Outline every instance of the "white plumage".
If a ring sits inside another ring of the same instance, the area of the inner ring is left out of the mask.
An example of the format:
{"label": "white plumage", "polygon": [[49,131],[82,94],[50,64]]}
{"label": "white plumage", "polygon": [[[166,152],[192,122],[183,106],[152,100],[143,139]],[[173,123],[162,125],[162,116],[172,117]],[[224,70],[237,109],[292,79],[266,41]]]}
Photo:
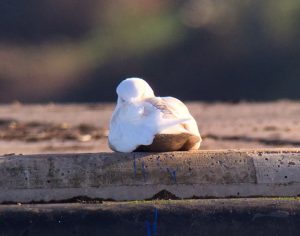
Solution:
{"label": "white plumage", "polygon": [[154,92],[147,82],[139,78],[130,78],[124,80],[118,85],[117,90],[118,98],[116,107],[111,118],[109,135],[108,139],[110,148],[115,151],[121,152],[144,151],[172,151],[197,149],[200,147],[201,139],[196,122],[189,112],[186,106],[178,99],[171,97],[155,97]]}

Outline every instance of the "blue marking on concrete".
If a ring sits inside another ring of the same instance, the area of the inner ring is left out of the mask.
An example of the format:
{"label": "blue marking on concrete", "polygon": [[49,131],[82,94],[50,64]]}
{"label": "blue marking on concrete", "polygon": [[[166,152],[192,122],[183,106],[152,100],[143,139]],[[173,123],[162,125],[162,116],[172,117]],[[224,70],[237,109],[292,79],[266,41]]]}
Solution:
{"label": "blue marking on concrete", "polygon": [[176,171],[177,170],[171,170],[168,168],[167,167],[167,171],[170,175],[175,184],[177,184]]}
{"label": "blue marking on concrete", "polygon": [[149,221],[146,220],[145,223],[147,232],[147,236],[157,236],[157,226],[158,216],[158,212],[157,208],[155,208],[154,215],[154,220],[152,225]]}
{"label": "blue marking on concrete", "polygon": [[151,227],[149,221],[146,221],[145,224],[146,224],[147,236],[151,236],[152,235],[151,231]]}
{"label": "blue marking on concrete", "polygon": [[142,172],[144,180],[145,182],[146,180],[146,173],[144,161],[142,161]]}
{"label": "blue marking on concrete", "polygon": [[136,177],[136,160],[134,155],[133,167],[134,171],[134,177]]}
{"label": "blue marking on concrete", "polygon": [[172,172],[172,176],[175,183],[177,184],[176,171],[177,170],[173,170]]}
{"label": "blue marking on concrete", "polygon": [[157,225],[158,215],[158,211],[156,207],[155,210],[154,216],[153,231],[153,236],[157,236]]}

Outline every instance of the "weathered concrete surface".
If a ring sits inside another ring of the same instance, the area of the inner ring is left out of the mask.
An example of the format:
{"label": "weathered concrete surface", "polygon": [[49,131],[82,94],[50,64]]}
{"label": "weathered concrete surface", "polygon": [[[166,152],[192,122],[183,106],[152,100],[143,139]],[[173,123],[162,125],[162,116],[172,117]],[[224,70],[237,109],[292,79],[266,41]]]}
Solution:
{"label": "weathered concrete surface", "polygon": [[84,235],[88,236],[111,235],[151,236],[170,235],[175,236],[198,235],[205,236],[236,235],[251,236],[255,235],[274,236],[298,236],[300,231],[300,199],[281,200],[275,199],[221,199],[219,200],[190,200],[113,203],[105,202],[101,204],[58,204],[28,205],[0,205],[0,234],[7,236],[24,235],[37,236]]}
{"label": "weathered concrete surface", "polygon": [[[106,152],[110,151],[107,142],[108,125],[115,104],[71,104],[65,105],[59,104],[27,105],[17,103],[8,105],[0,105],[0,155],[10,153],[21,153],[25,154],[42,153]],[[242,102],[237,104],[227,103],[206,103],[198,102],[186,103],[197,122],[203,139],[201,150],[255,148],[283,148],[300,147],[300,102],[292,101],[275,101],[277,102],[257,103]]]}
{"label": "weathered concrete surface", "polygon": [[220,198],[227,197],[274,196],[300,196],[300,149],[287,149],[285,150],[260,150],[256,151],[244,150],[207,151],[185,152],[153,153],[133,153],[129,154],[111,153],[87,154],[58,154],[36,155],[12,155],[0,157],[0,202],[60,201],[80,196],[102,199],[125,200],[139,200],[151,198],[161,191],[167,191],[179,198],[190,198],[197,197],[201,198],[214,197]]}

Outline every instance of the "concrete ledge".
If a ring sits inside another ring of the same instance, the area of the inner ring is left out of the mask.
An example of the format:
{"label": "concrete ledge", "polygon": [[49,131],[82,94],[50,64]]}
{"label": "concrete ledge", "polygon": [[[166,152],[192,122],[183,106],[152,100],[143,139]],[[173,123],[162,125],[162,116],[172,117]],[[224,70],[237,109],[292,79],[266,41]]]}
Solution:
{"label": "concrete ledge", "polygon": [[161,191],[170,192],[178,198],[202,198],[213,197],[217,198],[232,197],[275,196],[300,196],[300,149],[276,150],[232,150],[158,153],[137,153],[125,154],[115,153],[81,154],[15,155],[4,156],[0,157],[0,202],[19,202],[23,203],[37,201],[59,201],[81,196],[100,199],[127,200],[139,200],[151,198]]}

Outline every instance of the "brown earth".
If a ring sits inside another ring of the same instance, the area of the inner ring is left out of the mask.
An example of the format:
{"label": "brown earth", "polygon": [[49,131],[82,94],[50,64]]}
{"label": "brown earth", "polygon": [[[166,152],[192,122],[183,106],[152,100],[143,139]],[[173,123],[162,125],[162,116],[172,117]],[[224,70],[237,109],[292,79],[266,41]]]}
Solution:
{"label": "brown earth", "polygon": [[[25,105],[17,103],[13,104],[0,106],[0,154],[19,153],[27,154],[32,153],[79,152],[105,152],[110,150],[107,144],[107,138],[109,121],[114,105],[102,103],[96,104],[75,104],[61,105],[57,104],[37,105]],[[221,103],[213,103],[191,102],[187,104],[191,112],[197,120],[203,139],[201,149],[223,149],[289,147],[300,147],[300,102],[284,101],[276,101],[278,102],[260,103],[252,103],[242,102],[237,104]]]}

